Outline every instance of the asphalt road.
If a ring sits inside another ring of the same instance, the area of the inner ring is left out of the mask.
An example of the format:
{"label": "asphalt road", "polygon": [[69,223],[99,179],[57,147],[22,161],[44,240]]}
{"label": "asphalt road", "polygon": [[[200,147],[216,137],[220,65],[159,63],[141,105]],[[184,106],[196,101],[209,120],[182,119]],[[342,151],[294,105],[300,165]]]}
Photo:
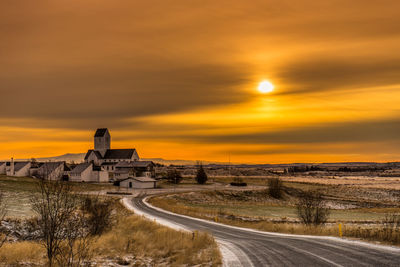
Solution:
{"label": "asphalt road", "polygon": [[223,244],[225,249],[229,249],[228,253],[223,253],[226,259],[230,253],[235,255],[236,259],[224,265],[251,266],[400,266],[400,250],[395,248],[382,246],[376,246],[361,242],[348,241],[344,241],[333,238],[313,237],[307,237],[295,235],[283,235],[271,233],[263,233],[239,229],[231,227],[167,213],[161,210],[150,207],[144,203],[142,198],[134,198],[132,201],[134,207],[144,213],[156,218],[171,222],[188,230],[197,230],[209,232],[214,236],[219,244]]}

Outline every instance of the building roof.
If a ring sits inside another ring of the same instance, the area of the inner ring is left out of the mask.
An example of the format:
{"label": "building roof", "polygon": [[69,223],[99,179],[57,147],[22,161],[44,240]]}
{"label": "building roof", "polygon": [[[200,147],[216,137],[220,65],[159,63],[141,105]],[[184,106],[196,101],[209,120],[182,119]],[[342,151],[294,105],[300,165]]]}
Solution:
{"label": "building roof", "polygon": [[117,162],[104,162],[100,165],[103,166],[110,166],[117,165]]}
{"label": "building roof", "polygon": [[152,178],[146,177],[132,177],[133,179],[138,181],[141,182],[156,182],[156,180]]}
{"label": "building roof", "polygon": [[134,149],[108,149],[105,154],[104,157],[104,159],[131,159],[134,154],[137,151]]}
{"label": "building roof", "polygon": [[144,167],[148,167],[149,165],[153,165],[155,164],[151,161],[139,161],[129,162],[125,162],[121,161],[123,162],[118,162],[118,165],[117,163],[116,168],[127,168]]}
{"label": "building roof", "polygon": [[42,164],[39,168],[39,170],[44,170],[45,168],[47,172],[50,173],[54,171],[56,169],[61,165],[63,165],[66,163],[64,162],[46,162]]}
{"label": "building roof", "polygon": [[71,173],[78,174],[82,173],[84,171],[92,165],[91,163],[80,163],[82,164],[78,164],[71,172]]}
{"label": "building roof", "polygon": [[98,128],[95,133],[94,137],[103,137],[106,133],[108,130],[107,128]]}
{"label": "building roof", "polygon": [[88,150],[88,151],[85,156],[85,160],[87,160],[91,153],[93,152],[98,159],[102,159],[102,157],[99,151],[95,150]]}
{"label": "building roof", "polygon": [[25,167],[27,164],[30,164],[30,162],[15,162],[14,165],[14,171],[18,171]]}
{"label": "building roof", "polygon": [[156,180],[152,178],[146,177],[131,177],[127,178],[120,181],[125,181],[131,179],[141,182],[156,182]]}

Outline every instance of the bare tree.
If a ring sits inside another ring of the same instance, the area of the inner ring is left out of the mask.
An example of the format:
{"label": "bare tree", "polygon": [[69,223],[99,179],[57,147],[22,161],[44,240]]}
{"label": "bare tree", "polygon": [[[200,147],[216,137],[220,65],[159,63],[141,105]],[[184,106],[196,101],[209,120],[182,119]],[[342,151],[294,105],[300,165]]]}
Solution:
{"label": "bare tree", "polygon": [[[5,197],[4,199],[4,195],[0,190],[0,224],[4,219],[7,213],[6,206]],[[7,239],[7,234],[5,233],[0,233],[0,249],[3,246]]]}
{"label": "bare tree", "polygon": [[165,178],[170,182],[174,184],[179,184],[182,180],[183,179],[180,173],[177,169],[173,168],[174,169],[169,169],[166,174]]}
{"label": "bare tree", "polygon": [[45,179],[40,179],[38,182],[38,189],[39,193],[32,196],[31,201],[32,209],[38,216],[38,223],[41,234],[43,245],[46,249],[48,261],[51,267],[54,263],[55,258],[60,251],[61,244],[65,238],[66,230],[69,226],[71,219],[77,208],[77,200],[76,196],[72,195],[72,191],[71,187],[68,183],[60,181],[49,181]]}
{"label": "bare tree", "polygon": [[330,212],[329,208],[327,208],[322,197],[322,193],[315,191],[305,191],[300,195],[299,200],[297,204],[297,212],[299,217],[304,224],[309,225],[313,224],[316,225],[325,224],[328,219]]}

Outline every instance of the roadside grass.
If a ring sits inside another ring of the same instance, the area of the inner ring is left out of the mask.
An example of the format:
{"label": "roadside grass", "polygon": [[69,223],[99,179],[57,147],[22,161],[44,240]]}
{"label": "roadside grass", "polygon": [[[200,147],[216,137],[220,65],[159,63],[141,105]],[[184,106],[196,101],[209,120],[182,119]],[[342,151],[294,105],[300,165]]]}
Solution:
{"label": "roadside grass", "polygon": [[[189,207],[195,210],[202,210],[207,213],[214,214],[219,214],[258,218],[261,219],[269,219],[282,220],[282,218],[287,219],[297,219],[297,212],[295,207],[291,206],[281,206],[270,204],[249,203],[243,204],[236,203],[232,204],[227,203],[225,204],[220,203],[216,204],[198,204],[184,203],[185,207]],[[397,210],[392,208],[381,208],[374,211],[368,211],[368,209],[337,210],[331,210],[331,213],[329,222],[333,223],[342,221],[343,222],[374,222],[383,219],[387,213]],[[176,204],[170,204],[175,206]]]}
{"label": "roadside grass", "polygon": [[[218,246],[212,236],[206,233],[197,232],[194,234],[187,232],[177,231],[161,225],[155,222],[134,214],[123,207],[120,203],[118,199],[114,199],[114,205],[113,224],[111,229],[100,236],[95,238],[92,245],[91,250],[92,259],[91,260],[93,266],[101,266],[109,264],[114,265],[118,264],[121,260],[130,264],[140,264],[147,260],[154,266],[221,266],[221,257]],[[45,248],[38,242],[32,241],[19,241],[21,242],[6,243],[0,249],[0,266],[18,266],[22,265],[31,266],[42,266],[46,264]]]}
{"label": "roadside grass", "polygon": [[125,256],[132,254],[138,257],[151,257],[156,265],[163,264],[166,266],[192,266],[196,265],[207,266],[217,266],[221,265],[221,256],[216,243],[210,234],[196,232],[195,234],[171,229],[139,216],[135,215],[124,215],[119,218],[118,222],[111,231],[101,236],[97,241],[94,247],[95,255],[107,256],[112,257],[116,255]]}
{"label": "roadside grass", "polygon": [[[238,202],[213,203],[208,200],[208,204],[195,204],[171,198],[172,194],[150,198],[149,202],[153,205],[172,212],[235,226],[249,228],[264,231],[308,235],[340,236],[339,229],[339,223],[342,224],[342,234],[344,237],[357,238],[373,241],[378,241],[390,244],[400,245],[400,229],[394,225],[383,225],[383,221],[387,213],[400,213],[400,208],[394,208],[353,209],[347,210],[332,210],[332,214],[328,223],[322,226],[306,226],[300,223],[296,218],[296,212],[294,207],[280,207],[276,205],[268,205],[257,203],[242,203]],[[259,216],[259,214],[267,215],[271,213],[275,216]]]}

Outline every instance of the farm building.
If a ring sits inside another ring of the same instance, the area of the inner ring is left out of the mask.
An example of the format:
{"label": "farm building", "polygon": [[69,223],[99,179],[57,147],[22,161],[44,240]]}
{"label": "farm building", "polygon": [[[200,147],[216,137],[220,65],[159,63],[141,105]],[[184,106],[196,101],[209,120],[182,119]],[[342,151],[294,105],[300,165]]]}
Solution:
{"label": "farm building", "polygon": [[81,182],[107,182],[109,181],[107,172],[102,170],[97,166],[96,166],[91,163],[81,163],[83,164],[79,164],[69,172],[69,179],[70,181]]}
{"label": "farm building", "polygon": [[65,162],[46,162],[41,164],[37,171],[37,175],[38,177],[50,180],[60,180],[62,177],[64,173],[65,166]]}
{"label": "farm building", "polygon": [[156,180],[152,178],[146,177],[129,177],[129,178],[122,180],[119,182],[119,186],[124,188],[143,189],[147,189],[156,188]]}
{"label": "farm building", "polygon": [[116,180],[120,180],[125,179],[129,177],[145,177],[154,178],[155,176],[155,164],[151,161],[136,161],[132,162],[119,162],[119,163],[115,165],[114,179]]}
{"label": "farm building", "polygon": [[19,177],[28,176],[30,175],[30,172],[31,162],[14,162],[14,160],[12,158],[10,162],[6,162],[6,168],[5,166],[6,171],[6,175],[11,176],[15,176]]}

